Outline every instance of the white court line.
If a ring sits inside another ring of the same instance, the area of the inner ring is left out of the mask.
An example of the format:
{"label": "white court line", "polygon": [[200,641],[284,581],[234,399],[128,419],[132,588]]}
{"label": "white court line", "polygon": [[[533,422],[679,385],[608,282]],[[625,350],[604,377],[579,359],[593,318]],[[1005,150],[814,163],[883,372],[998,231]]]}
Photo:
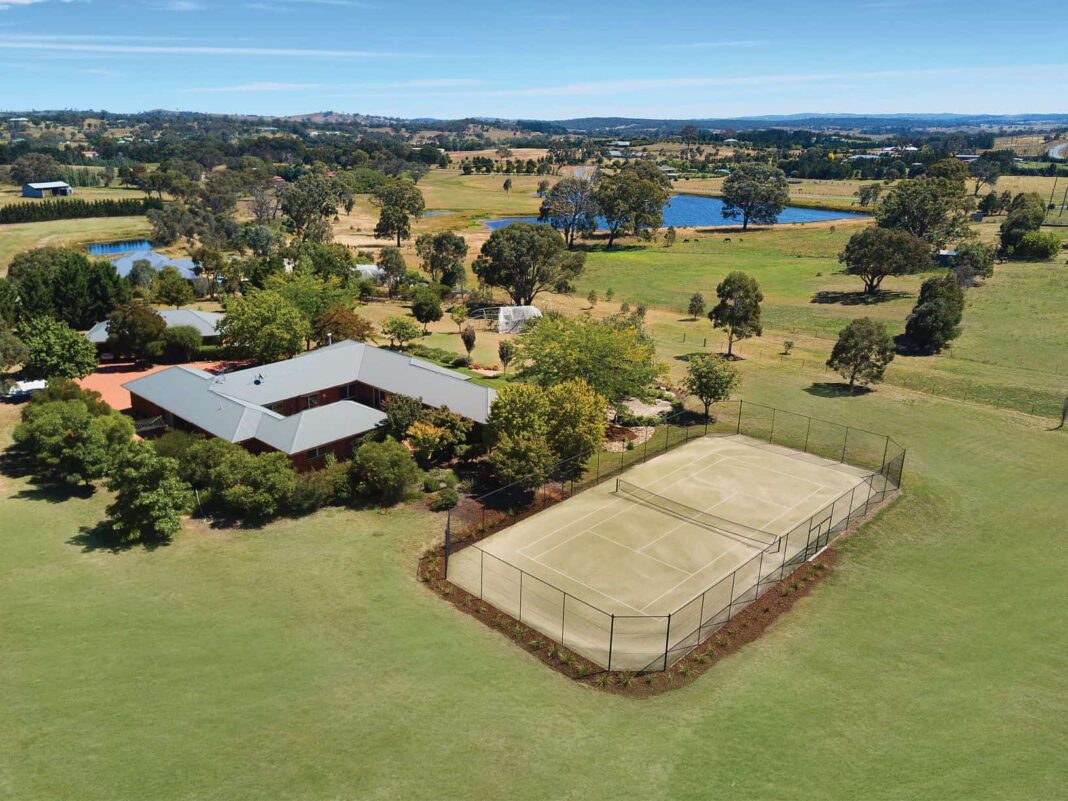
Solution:
{"label": "white court line", "polygon": [[[643,549],[652,546],[674,531],[677,530],[678,526],[669,530],[659,537],[643,546]],[[731,495],[719,502],[719,504],[738,494],[732,491]],[[709,512],[710,509],[715,507],[718,503],[707,509],[698,511]],[[712,533],[718,533],[717,531]],[[720,536],[724,536],[721,533]]]}
{"label": "white court line", "polygon": [[[683,569],[657,558],[632,548],[602,535],[591,529],[588,533],[609,543],[625,549],[651,560],[659,563],[677,572],[691,576],[695,574],[688,573]],[[680,527],[685,524],[680,523],[676,528]]]}
{"label": "white court line", "polygon": [[[538,560],[524,557],[536,563],[547,570],[554,572],[567,579],[588,589],[597,594],[609,599],[614,602],[641,615],[643,611],[627,603],[572,576],[549,565],[542,563]],[[567,593],[588,606],[602,612],[591,604],[576,596],[571,593]],[[552,588],[562,592],[567,592],[558,588],[554,587]],[[546,582],[543,582],[548,586],[553,587]],[[540,580],[536,575],[534,578]]]}
{"label": "white court line", "polygon": [[[823,490],[831,488],[822,487],[819,489],[815,490],[799,502],[788,508],[779,515],[767,522],[765,525],[769,526],[795,509],[802,504],[807,502],[813,496]],[[791,526],[790,531],[805,521],[801,520]],[[809,519],[821,510],[818,509],[808,516]],[[779,535],[780,537],[786,535]]]}
{"label": "white court line", "polygon": [[[678,588],[697,575],[726,557],[732,555],[732,551],[728,550],[704,565],[699,569],[667,590],[644,606],[641,611],[643,612],[658,601],[673,592]],[[705,591],[706,593],[711,587],[731,574],[727,573],[711,585],[708,585]],[[743,565],[750,561],[756,557],[751,557],[741,562],[739,566]]]}
{"label": "white court line", "polygon": [[[624,513],[629,503],[609,492],[607,502],[585,514],[563,525],[528,543],[515,551],[524,557],[540,563],[537,557],[530,557],[524,552],[543,540],[558,533],[576,523],[610,508],[613,504],[620,505],[620,511],[606,517],[601,522],[606,522]],[[699,464],[710,456],[719,456],[718,452],[713,453],[691,461],[651,482],[655,484],[683,470],[691,469],[695,465]],[[560,543],[545,551],[541,555],[546,554],[566,544],[577,537],[592,529],[588,526]],[[680,482],[675,482],[669,486],[673,486]]]}

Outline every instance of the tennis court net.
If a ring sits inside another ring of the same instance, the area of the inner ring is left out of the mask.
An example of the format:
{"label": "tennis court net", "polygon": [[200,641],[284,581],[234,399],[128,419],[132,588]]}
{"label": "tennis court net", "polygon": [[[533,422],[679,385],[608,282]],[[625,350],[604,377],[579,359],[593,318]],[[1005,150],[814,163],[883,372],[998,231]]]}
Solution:
{"label": "tennis court net", "polygon": [[772,553],[777,553],[782,539],[777,535],[722,518],[686,505],[657,494],[621,479],[616,479],[616,494],[623,498],[650,506],[675,517],[704,527],[753,547]]}

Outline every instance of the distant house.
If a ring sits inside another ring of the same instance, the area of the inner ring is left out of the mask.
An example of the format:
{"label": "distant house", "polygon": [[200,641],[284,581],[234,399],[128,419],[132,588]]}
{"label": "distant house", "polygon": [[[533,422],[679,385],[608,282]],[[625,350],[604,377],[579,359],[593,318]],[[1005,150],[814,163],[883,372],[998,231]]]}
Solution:
{"label": "distant house", "polygon": [[663,175],[670,179],[676,179],[678,174],[676,168],[670,166],[664,165],[660,165],[658,168]]}
{"label": "distant house", "polygon": [[99,155],[98,151],[92,150],[84,150],[80,152],[82,156],[87,159],[96,159]]}
{"label": "distant house", "polygon": [[472,382],[468,376],[401,353],[347,340],[284,361],[217,375],[187,367],[173,367],[123,384],[130,394],[135,419],[162,418],[164,425],[210,434],[242,445],[253,452],[279,451],[287,454],[298,470],[319,468],[327,452],[342,460],[351,455],[355,439],[377,427],[386,417],[380,410],[391,395],[402,394],[420,399],[426,407],[445,407],[484,426],[497,392]]}
{"label": "distant house", "polygon": [[956,154],[955,158],[961,161],[966,162],[970,162],[978,160],[981,157],[977,154]]}
{"label": "distant house", "polygon": [[37,182],[25,184],[22,191],[22,197],[39,198],[63,196],[68,196],[73,194],[73,189],[68,183],[61,181],[53,181],[49,182]]}
{"label": "distant house", "polygon": [[[168,328],[179,326],[189,326],[194,328],[201,334],[204,344],[217,344],[219,338],[218,325],[226,316],[220,313],[189,309],[167,309],[158,312]],[[86,334],[86,338],[91,342],[99,346],[106,344],[108,337],[108,321],[97,322]]]}
{"label": "distant house", "polygon": [[954,249],[941,249],[937,252],[936,261],[940,266],[947,267],[951,266],[958,255],[958,251]]}
{"label": "distant house", "polygon": [[610,147],[625,148],[629,148],[631,145],[630,141],[624,140],[617,140],[608,143]]}

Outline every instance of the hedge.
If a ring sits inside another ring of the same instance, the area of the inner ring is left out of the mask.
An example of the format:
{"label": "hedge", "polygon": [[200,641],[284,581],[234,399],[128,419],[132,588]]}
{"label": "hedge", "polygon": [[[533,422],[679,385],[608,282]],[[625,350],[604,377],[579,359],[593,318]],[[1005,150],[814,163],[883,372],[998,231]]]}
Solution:
{"label": "hedge", "polygon": [[76,199],[18,203],[0,207],[0,224],[9,224],[98,217],[135,216],[144,214],[151,209],[163,209],[162,201],[156,198],[122,198],[90,200]]}

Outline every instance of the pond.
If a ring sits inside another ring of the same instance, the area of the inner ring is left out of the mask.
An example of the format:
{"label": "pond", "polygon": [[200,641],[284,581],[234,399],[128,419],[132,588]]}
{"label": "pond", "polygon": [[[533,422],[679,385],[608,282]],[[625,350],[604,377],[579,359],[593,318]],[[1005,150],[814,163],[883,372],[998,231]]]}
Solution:
{"label": "pond", "polygon": [[195,277],[193,259],[172,257],[155,250],[152,242],[144,239],[89,244],[85,249],[90,255],[105,257],[115,265],[119,276],[127,276],[137,260],[147,260],[157,271],[166,266],[176,267],[185,277],[191,279]]}
{"label": "pond", "polygon": [[[740,221],[725,219],[722,214],[724,202],[719,198],[680,194],[672,196],[664,208],[664,227],[741,226]],[[803,223],[862,218],[866,215],[848,212],[787,206],[777,218],[777,223]],[[514,217],[490,220],[483,223],[491,230],[496,230],[515,222],[537,222],[537,217]],[[604,223],[602,218],[598,218],[598,229],[604,229]]]}

